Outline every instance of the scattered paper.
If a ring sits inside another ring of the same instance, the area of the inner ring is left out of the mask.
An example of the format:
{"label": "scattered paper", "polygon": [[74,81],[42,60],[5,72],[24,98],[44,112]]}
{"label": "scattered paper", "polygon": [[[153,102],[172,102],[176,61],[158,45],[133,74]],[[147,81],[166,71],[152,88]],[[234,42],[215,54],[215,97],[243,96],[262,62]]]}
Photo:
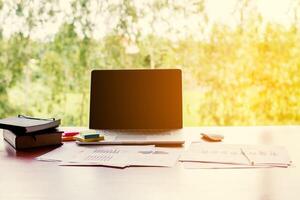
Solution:
{"label": "scattered paper", "polygon": [[285,165],[289,165],[291,162],[287,151],[284,147],[276,146],[246,146],[246,148],[242,148],[242,150],[253,165],[276,165],[280,166]]}
{"label": "scattered paper", "polygon": [[174,149],[162,148],[156,147],[154,152],[148,153],[144,153],[138,152],[140,153],[131,156],[130,159],[129,165],[132,166],[154,166],[171,167],[175,165],[178,160],[180,153],[180,151],[172,150]]}
{"label": "scattered paper", "polygon": [[189,149],[182,154],[179,160],[184,163],[184,167],[189,168],[250,168],[273,167],[286,167],[290,166],[291,162],[285,147],[262,145],[239,145],[217,144],[192,143]]}
{"label": "scattered paper", "polygon": [[168,148],[156,148],[152,145],[148,145],[146,146],[97,146],[97,148],[81,147],[75,150],[68,150],[67,148],[63,150],[57,149],[44,155],[37,158],[38,160],[49,161],[60,161],[59,165],[67,166],[68,165],[77,166],[91,165],[116,167],[120,168],[124,168],[130,166],[149,166],[170,167],[175,165],[179,157],[179,153],[174,151],[168,150]]}
{"label": "scattered paper", "polygon": [[243,155],[239,146],[232,145],[216,144],[193,143],[192,143],[188,150],[184,152],[180,158],[180,161],[197,161],[215,163],[241,164],[245,164],[245,165],[249,164],[249,162],[247,158]]}
{"label": "scattered paper", "polygon": [[63,161],[75,159],[78,155],[82,154],[82,155],[86,153],[84,152],[89,152],[92,150],[100,149],[104,150],[106,149],[111,150],[109,149],[121,150],[124,152],[148,151],[150,151],[151,152],[155,150],[155,146],[153,145],[148,145],[140,146],[142,145],[130,146],[121,146],[117,145],[113,146],[81,146],[73,145],[75,146],[70,145],[66,146],[64,145],[63,147],[57,148],[50,152],[36,158],[37,160],[44,161]]}
{"label": "scattered paper", "polygon": [[123,168],[127,166],[128,165],[126,156],[123,155],[127,153],[120,153],[121,150],[117,149],[99,148],[95,149],[85,149],[81,152],[67,159],[63,160],[60,164],[61,165],[92,165],[107,166]]}
{"label": "scattered paper", "polygon": [[199,168],[206,169],[225,169],[248,168],[260,168],[283,167],[289,167],[291,163],[288,153],[284,147],[263,145],[235,145],[198,143],[192,143],[186,151],[182,151],[182,149],[172,148],[165,148],[155,147],[154,145],[120,146],[72,146],[61,147],[41,156],[36,158],[37,160],[53,162],[57,162],[61,165],[90,166],[105,166],[123,168],[131,166],[146,166],[171,167],[175,165],[178,160],[182,162],[184,167],[190,169],[195,169]]}
{"label": "scattered paper", "polygon": [[47,153],[36,158],[36,160],[43,161],[56,162],[54,161],[58,162],[63,160],[68,159],[73,156],[79,153],[83,150],[80,148],[72,149],[74,148],[66,148],[63,146],[58,148],[57,148]]}
{"label": "scattered paper", "polygon": [[194,162],[183,162],[183,167],[187,169],[238,169],[255,168],[270,168],[273,166],[262,166],[246,165],[228,164],[216,163],[212,163]]}

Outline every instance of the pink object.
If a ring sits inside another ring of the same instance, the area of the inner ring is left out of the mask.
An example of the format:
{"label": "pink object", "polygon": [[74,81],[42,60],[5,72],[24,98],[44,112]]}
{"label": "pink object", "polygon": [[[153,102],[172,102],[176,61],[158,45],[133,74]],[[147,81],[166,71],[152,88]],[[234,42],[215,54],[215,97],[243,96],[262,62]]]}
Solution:
{"label": "pink object", "polygon": [[67,131],[63,133],[63,136],[66,137],[74,136],[78,134],[79,134],[79,132],[71,131]]}

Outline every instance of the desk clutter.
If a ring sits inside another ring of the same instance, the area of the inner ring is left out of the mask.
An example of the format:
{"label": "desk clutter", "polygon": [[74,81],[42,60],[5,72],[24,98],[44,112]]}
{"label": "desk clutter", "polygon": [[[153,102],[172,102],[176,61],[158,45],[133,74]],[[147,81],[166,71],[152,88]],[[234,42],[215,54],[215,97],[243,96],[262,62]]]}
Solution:
{"label": "desk clutter", "polygon": [[[56,162],[62,166],[103,166],[121,168],[136,166],[171,167],[175,165],[178,161],[182,163],[185,169],[208,169],[261,168],[272,168],[276,167],[285,168],[291,166],[291,160],[286,149],[280,146],[264,145],[249,145],[214,143],[195,141],[185,148],[177,148],[157,147],[154,145],[102,145],[80,146],[77,142],[96,142],[105,140],[104,136],[99,130],[62,131],[58,129],[60,123],[60,119],[46,119],[36,118],[19,115],[16,117],[12,117],[0,120],[0,126],[3,130],[3,138],[17,150],[50,145],[60,145],[64,141],[77,141],[76,143],[70,143],[63,146],[41,156],[36,158],[38,160]],[[202,134],[205,140],[222,142],[223,135],[212,135]]]}
{"label": "desk clutter", "polygon": [[67,146],[71,148],[58,148],[48,153],[36,158],[37,160],[50,162],[57,162],[61,166],[102,166],[118,168],[124,168],[132,166],[163,167],[171,167],[175,165],[178,159],[179,155],[179,151],[166,148],[155,147],[154,145],[140,145],[136,146],[132,145],[121,146],[123,145],[115,146],[76,146],[69,144],[71,145]]}
{"label": "desk clutter", "polygon": [[101,135],[99,131],[95,130],[86,130],[82,131],[78,131],[80,132],[72,131],[65,131],[62,135],[62,140],[66,142],[67,141],[71,141],[88,142],[97,142],[103,140],[104,140],[104,135]]}
{"label": "desk clutter", "polygon": [[291,163],[288,153],[284,147],[265,145],[235,145],[215,143],[213,144],[202,142],[194,142],[185,150],[182,148],[177,148],[157,147],[153,145],[140,145],[136,146],[132,145],[108,145],[82,146],[73,144],[69,144],[66,148],[58,148],[37,158],[36,160],[57,162],[61,166],[101,166],[123,168],[135,166],[172,167],[179,161],[183,164],[184,168],[189,169],[213,169],[258,168],[272,168],[276,167],[285,168],[289,167]]}
{"label": "desk clutter", "polygon": [[44,146],[53,145],[59,145],[63,143],[61,138],[62,132],[57,129],[60,124],[60,119],[50,118],[52,119],[47,119],[35,118],[22,115],[18,115],[17,117],[13,117],[2,119],[0,121],[0,128],[3,129],[3,138],[11,145],[17,150]]}

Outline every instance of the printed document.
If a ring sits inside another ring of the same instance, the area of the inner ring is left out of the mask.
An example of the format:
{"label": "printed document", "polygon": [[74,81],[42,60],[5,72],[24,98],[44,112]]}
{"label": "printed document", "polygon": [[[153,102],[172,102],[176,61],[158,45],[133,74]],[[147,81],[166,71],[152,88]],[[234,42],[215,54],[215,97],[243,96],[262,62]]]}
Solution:
{"label": "printed document", "polygon": [[167,148],[156,148],[152,145],[148,145],[144,146],[96,146],[96,148],[82,147],[72,150],[65,147],[63,151],[61,147],[55,150],[37,158],[38,160],[49,161],[60,161],[59,165],[85,166],[108,166],[113,167],[124,168],[130,166],[149,166],[170,167],[175,165],[179,157],[179,153],[172,151]]}

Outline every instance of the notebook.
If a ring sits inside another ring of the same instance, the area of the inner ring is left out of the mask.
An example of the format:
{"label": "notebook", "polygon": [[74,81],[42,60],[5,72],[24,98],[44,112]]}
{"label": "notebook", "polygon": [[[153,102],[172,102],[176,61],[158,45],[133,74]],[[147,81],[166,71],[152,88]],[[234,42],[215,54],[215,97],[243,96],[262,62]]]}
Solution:
{"label": "notebook", "polygon": [[60,124],[60,119],[53,119],[55,118],[49,119],[44,119],[29,117],[21,115],[16,116],[18,117],[11,117],[3,119],[0,119],[0,128],[9,130],[15,133],[16,134],[23,134],[35,132],[47,129],[54,128],[58,127]]}

